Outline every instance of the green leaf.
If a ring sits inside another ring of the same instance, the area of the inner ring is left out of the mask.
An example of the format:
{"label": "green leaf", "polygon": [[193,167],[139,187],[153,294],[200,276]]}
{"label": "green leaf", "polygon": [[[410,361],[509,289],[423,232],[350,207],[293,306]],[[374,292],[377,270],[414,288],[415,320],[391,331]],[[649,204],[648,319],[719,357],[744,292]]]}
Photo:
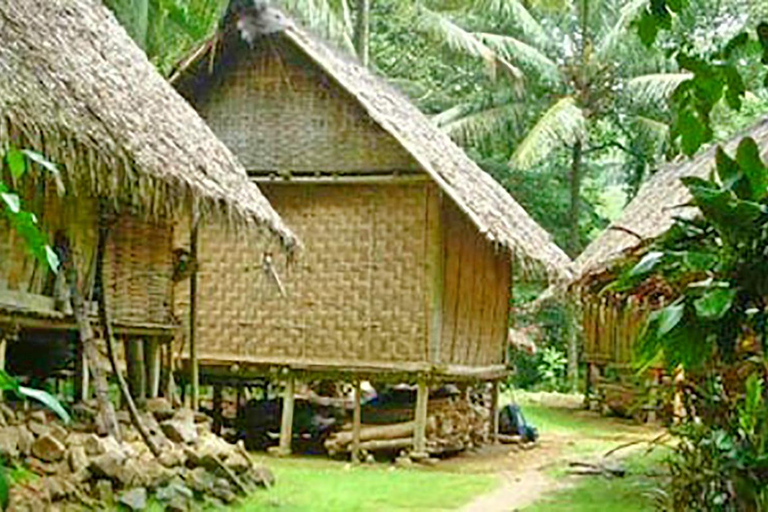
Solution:
{"label": "green leaf", "polygon": [[638,35],[641,41],[646,47],[650,47],[655,42],[659,29],[653,15],[646,10],[641,15],[634,24],[636,25]]}
{"label": "green leaf", "polygon": [[25,156],[53,175],[56,183],[58,192],[63,195],[65,189],[61,174],[57,166],[41,154],[34,151],[25,149],[21,151]]}
{"label": "green leaf", "polygon": [[632,269],[629,274],[630,277],[636,277],[647,273],[653,270],[654,267],[662,260],[664,253],[658,251],[654,251],[646,254]]}
{"label": "green leaf", "polygon": [[59,400],[49,393],[43,390],[34,389],[19,385],[18,392],[22,397],[33,399],[43,404],[57,414],[64,423],[68,423],[72,420],[70,416],[59,401]]}
{"label": "green leaf", "polygon": [[680,111],[675,126],[675,132],[679,134],[681,138],[681,147],[684,153],[688,156],[693,156],[703,143],[707,141],[707,135],[706,124],[695,109],[688,107]]}
{"label": "green leaf", "polygon": [[45,245],[45,252],[46,260],[50,269],[55,273],[57,273],[59,269],[60,265],[60,260],[58,256],[50,246],[51,245]]}
{"label": "green leaf", "polygon": [[659,314],[657,318],[658,323],[657,332],[657,336],[661,337],[667,334],[678,325],[682,318],[685,310],[685,302],[680,302],[678,303],[674,303],[659,311]]}
{"label": "green leaf", "polygon": [[730,288],[714,287],[706,291],[700,298],[696,299],[693,303],[698,317],[705,320],[720,320],[730,309],[736,294],[736,290]]}
{"label": "green leaf", "polygon": [[723,72],[727,85],[725,97],[730,108],[734,110],[741,110],[742,100],[746,92],[746,87],[741,75],[735,67],[730,65],[723,67]]}
{"label": "green leaf", "polygon": [[748,181],[751,189],[750,197],[744,197],[744,199],[750,199],[756,201],[760,201],[765,198],[768,191],[768,170],[762,161],[759,149],[752,138],[747,137],[741,140],[737,149],[736,156],[736,160]]}
{"label": "green leaf", "polygon": [[0,370],[0,391],[12,391],[16,392],[19,387],[18,381],[11,376],[4,370]]}
{"label": "green leaf", "polygon": [[5,157],[12,176],[16,179],[20,178],[26,171],[26,164],[23,153],[16,149],[10,149],[7,153]]}
{"label": "green leaf", "polygon": [[738,163],[727,155],[721,146],[718,146],[716,150],[716,168],[718,177],[725,188],[734,189],[739,185],[744,185],[745,183],[744,177]]}
{"label": "green leaf", "polygon": [[14,193],[4,192],[0,193],[0,197],[10,211],[14,214],[18,214],[21,209],[20,199],[18,195]]}

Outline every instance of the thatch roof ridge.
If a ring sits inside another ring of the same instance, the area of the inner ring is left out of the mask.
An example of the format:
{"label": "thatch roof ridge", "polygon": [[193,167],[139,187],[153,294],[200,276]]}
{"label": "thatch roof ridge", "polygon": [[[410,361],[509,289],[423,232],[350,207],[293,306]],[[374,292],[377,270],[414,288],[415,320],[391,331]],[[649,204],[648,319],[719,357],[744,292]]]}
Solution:
{"label": "thatch roof ridge", "polygon": [[[468,217],[487,239],[515,254],[521,262],[541,267],[551,276],[568,277],[571,262],[565,253],[553,243],[549,234],[535,222],[504,188],[474,162],[458,146],[403,95],[382,79],[350,58],[298,26],[276,9],[257,7],[251,9],[262,17],[244,26],[270,34],[278,33],[294,45],[343,89],[354,98],[374,121],[397,140],[414,158]],[[181,75],[207,54],[199,50],[182,64],[177,73]],[[212,49],[215,45],[208,42],[208,48]]]}
{"label": "thatch roof ridge", "polygon": [[[675,217],[693,218],[699,210],[694,207],[682,207],[692,198],[679,179],[683,177],[694,176],[707,179],[713,169],[716,149],[715,144],[691,159],[680,159],[665,166],[643,185],[636,196],[625,208],[620,218],[610,224],[608,228],[584,250],[574,263],[576,281],[579,281],[594,273],[604,270],[634,248],[663,234],[673,225]],[[728,141],[723,148],[732,155],[740,141],[743,137],[752,137],[758,144],[763,159],[768,158],[768,117],[765,117],[749,129]]]}
{"label": "thatch roof ridge", "polygon": [[69,0],[65,2],[45,0],[0,1],[0,143],[6,145],[11,140],[42,152],[63,166],[66,183],[71,192],[107,196],[121,203],[130,203],[150,215],[165,215],[181,210],[197,209],[201,213],[216,213],[238,225],[245,224],[264,225],[277,234],[287,246],[295,246],[296,238],[261,194],[232,153],[218,139],[198,115],[159,74],[110,13],[98,0]]}

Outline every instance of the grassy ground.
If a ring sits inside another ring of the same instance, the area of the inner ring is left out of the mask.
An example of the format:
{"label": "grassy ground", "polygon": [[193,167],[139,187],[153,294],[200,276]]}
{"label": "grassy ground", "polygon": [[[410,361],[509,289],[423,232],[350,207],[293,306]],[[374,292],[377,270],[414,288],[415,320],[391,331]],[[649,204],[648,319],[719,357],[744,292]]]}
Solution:
{"label": "grassy ground", "polygon": [[534,469],[544,472],[554,486],[532,505],[523,509],[527,512],[596,511],[642,512],[652,510],[651,490],[657,483],[654,478],[642,475],[654,470],[659,458],[640,457],[638,449],[626,463],[631,475],[626,478],[609,480],[602,477],[575,477],[567,475],[567,460],[594,460],[618,445],[635,439],[649,439],[655,436],[656,430],[626,422],[606,419],[585,411],[528,403],[523,407],[527,419],[538,428],[541,435],[540,447],[529,451],[510,453],[509,447],[496,447],[487,451],[441,462],[436,468],[396,469],[390,465],[354,466],[321,458],[266,459],[265,463],[275,472],[278,483],[274,489],[256,494],[234,511],[277,510],[289,512],[402,512],[459,510],[478,496],[500,489],[499,473],[513,474]]}
{"label": "grassy ground", "polygon": [[264,510],[278,510],[288,512],[375,512],[438,511],[455,510],[468,502],[475,496],[491,491],[499,482],[491,475],[467,475],[449,474],[429,469],[395,469],[389,465],[357,466],[320,459],[308,458],[291,459],[270,459],[266,461],[276,476],[278,485],[266,492],[258,493],[235,510],[241,511]]}

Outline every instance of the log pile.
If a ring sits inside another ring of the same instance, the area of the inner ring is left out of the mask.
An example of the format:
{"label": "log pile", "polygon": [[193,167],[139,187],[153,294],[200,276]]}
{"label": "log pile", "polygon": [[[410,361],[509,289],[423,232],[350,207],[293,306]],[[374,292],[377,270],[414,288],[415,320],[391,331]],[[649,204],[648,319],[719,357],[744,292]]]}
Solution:
{"label": "log pile", "polygon": [[[429,400],[427,427],[427,452],[432,455],[446,455],[459,452],[486,444],[489,440],[490,419],[488,410],[463,398],[442,398]],[[380,425],[377,420],[375,424],[362,424],[360,436],[360,448],[364,458],[367,454],[386,452],[396,454],[404,450],[407,451],[412,447],[415,424],[414,420]],[[347,423],[337,432],[329,436],[324,443],[326,449],[331,456],[350,453],[353,448],[353,436],[351,423]],[[385,414],[389,417],[413,417],[413,405],[403,403],[401,408],[397,410],[388,407]],[[367,417],[375,419],[370,411]]]}

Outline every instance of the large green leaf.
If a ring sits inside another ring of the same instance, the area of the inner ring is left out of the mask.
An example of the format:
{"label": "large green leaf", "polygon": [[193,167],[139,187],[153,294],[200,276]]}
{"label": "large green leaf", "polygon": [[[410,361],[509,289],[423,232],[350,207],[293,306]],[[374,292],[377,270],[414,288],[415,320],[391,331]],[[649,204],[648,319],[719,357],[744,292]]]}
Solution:
{"label": "large green leaf", "polygon": [[748,137],[741,140],[737,149],[736,156],[736,160],[744,175],[749,183],[751,191],[750,197],[741,197],[754,201],[759,201],[763,200],[768,192],[768,170],[762,161],[758,147],[754,139]]}
{"label": "large green leaf", "polygon": [[683,317],[685,310],[685,303],[681,301],[677,303],[674,303],[660,310],[657,319],[657,329],[656,333],[658,337],[662,337],[667,334],[678,325]]}
{"label": "large green leaf", "polygon": [[33,399],[43,404],[57,414],[64,423],[69,423],[71,418],[58,399],[46,391],[23,386],[19,386],[18,391],[19,394],[24,397]]}
{"label": "large green leaf", "polygon": [[14,148],[12,148],[6,153],[5,158],[12,176],[16,179],[20,178],[26,171],[26,163],[22,152]]}
{"label": "large green leaf", "polygon": [[696,299],[693,303],[698,317],[705,320],[719,320],[726,314],[731,307],[737,292],[734,289],[721,287],[714,287],[707,290],[700,298]]}

